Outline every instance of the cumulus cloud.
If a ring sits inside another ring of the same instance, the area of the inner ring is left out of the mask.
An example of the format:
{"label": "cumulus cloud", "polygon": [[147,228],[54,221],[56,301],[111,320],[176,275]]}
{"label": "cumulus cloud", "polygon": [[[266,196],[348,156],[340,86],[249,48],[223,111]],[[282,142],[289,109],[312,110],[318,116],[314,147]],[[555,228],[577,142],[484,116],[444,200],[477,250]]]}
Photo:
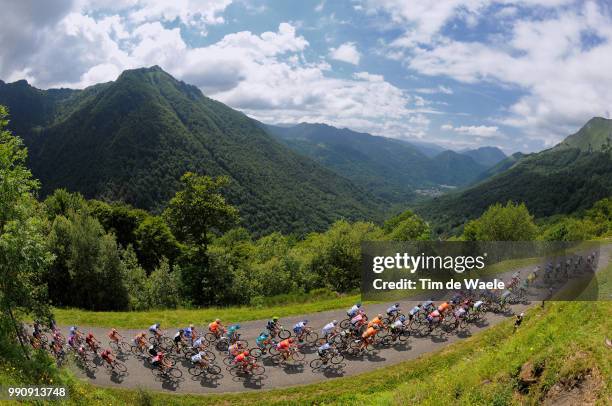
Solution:
{"label": "cumulus cloud", "polygon": [[[310,59],[305,56],[310,44],[297,30],[294,24],[282,23],[274,30],[257,34],[249,31],[233,32],[206,46],[191,46],[182,34],[184,27],[223,23],[221,11],[230,1],[182,2],[165,2],[149,0],[121,0],[92,3],[78,0],[72,3],[67,1],[61,13],[57,7],[52,18],[42,13],[38,22],[44,35],[33,35],[26,52],[20,52],[21,41],[17,36],[18,25],[27,26],[28,10],[12,5],[9,14],[16,20],[14,37],[8,38],[3,27],[1,41],[8,46],[0,49],[0,73],[5,81],[26,78],[34,85],[45,88],[62,86],[80,88],[96,83],[113,80],[125,69],[154,65],[158,65],[176,77],[199,87],[206,94],[263,121],[272,123],[323,122],[362,131],[399,137],[424,135],[430,123],[424,111],[418,109],[427,103],[422,97],[413,97],[390,83],[383,76],[362,71],[344,79],[330,74],[331,66],[322,58]],[[359,64],[360,55],[354,43],[345,43],[332,51],[336,58],[354,64]],[[210,6],[207,10],[202,9],[204,3]],[[1,14],[0,19],[7,19],[6,14]]]}
{"label": "cumulus cloud", "polygon": [[425,94],[443,94],[450,95],[454,93],[452,89],[452,88],[446,86],[440,85],[439,86],[431,88],[418,88],[414,90],[418,93]]}
{"label": "cumulus cloud", "polygon": [[486,126],[482,125],[478,126],[461,126],[455,127],[450,124],[445,124],[441,126],[442,130],[448,131],[452,131],[457,133],[466,135],[470,135],[482,138],[499,138],[501,135],[497,126]]}
{"label": "cumulus cloud", "polygon": [[[429,76],[444,76],[469,85],[487,83],[514,89],[522,95],[496,118],[500,124],[515,127],[530,137],[550,145],[556,142],[594,116],[612,110],[612,94],[608,91],[612,86],[612,10],[602,2],[593,1],[577,2],[566,0],[530,1],[497,0],[490,2],[441,0],[425,10],[424,2],[406,2],[386,0],[381,2],[366,2],[371,12],[387,12],[391,22],[404,25],[404,33],[389,43],[388,53],[395,59],[401,60],[410,71]],[[454,39],[443,32],[445,28],[470,15],[482,20],[488,18],[490,12],[494,12],[508,20],[496,36],[478,36],[471,41]]]}
{"label": "cumulus cloud", "polygon": [[355,65],[358,65],[360,61],[361,55],[357,48],[355,43],[351,42],[347,42],[342,44],[336,48],[330,48],[330,58]]}

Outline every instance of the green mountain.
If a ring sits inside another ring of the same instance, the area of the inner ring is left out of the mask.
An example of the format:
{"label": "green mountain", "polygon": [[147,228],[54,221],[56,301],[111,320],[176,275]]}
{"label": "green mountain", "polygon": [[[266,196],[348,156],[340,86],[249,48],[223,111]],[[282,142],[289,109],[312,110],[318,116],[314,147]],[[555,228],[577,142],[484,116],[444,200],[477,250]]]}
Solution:
{"label": "green mountain", "polygon": [[507,157],[491,167],[484,172],[479,175],[478,180],[479,181],[492,177],[507,170],[513,166],[521,159],[527,155],[520,152],[517,152]]}
{"label": "green mountain", "polygon": [[141,208],[159,210],[178,188],[180,177],[186,170],[214,176],[227,175],[233,180],[226,193],[230,202],[238,206],[245,225],[255,232],[266,233],[275,230],[287,233],[320,230],[339,218],[358,219],[379,219],[385,203],[313,161],[297,154],[276,141],[260,128],[259,123],[217,101],[207,98],[195,87],[175,79],[158,67],[124,71],[116,81],[90,87],[83,90],[37,90],[23,81],[10,84],[0,84],[0,104],[7,104],[12,114],[11,128],[24,137],[30,151],[30,165],[35,176],[41,180],[43,196],[60,187],[83,193],[86,197],[125,201]]}
{"label": "green mountain", "polygon": [[445,151],[430,158],[408,142],[353,131],[345,128],[340,129],[324,124],[315,124],[304,123],[291,127],[266,126],[267,131],[292,149],[300,154],[311,158],[385,200],[397,203],[403,202],[414,197],[414,189],[442,185],[460,186],[472,182],[485,168],[477,163],[470,157],[450,151]]}
{"label": "green mountain", "polygon": [[516,156],[502,163],[510,168],[465,190],[452,193],[421,203],[415,210],[426,218],[434,225],[437,232],[442,233],[457,229],[470,219],[476,218],[492,204],[510,201],[525,203],[532,214],[538,217],[545,217],[557,214],[567,214],[588,208],[596,201],[612,195],[612,151],[606,142],[606,132],[612,128],[612,121],[595,117],[581,129],[553,148],[541,152],[523,156]]}
{"label": "green mountain", "polygon": [[488,168],[490,168],[507,158],[505,154],[499,148],[495,147],[486,146],[475,149],[471,149],[460,151],[461,154],[469,156],[474,159],[477,163]]}
{"label": "green mountain", "polygon": [[436,144],[422,141],[412,140],[406,140],[405,142],[413,146],[422,153],[430,158],[435,156],[447,150],[446,149]]}

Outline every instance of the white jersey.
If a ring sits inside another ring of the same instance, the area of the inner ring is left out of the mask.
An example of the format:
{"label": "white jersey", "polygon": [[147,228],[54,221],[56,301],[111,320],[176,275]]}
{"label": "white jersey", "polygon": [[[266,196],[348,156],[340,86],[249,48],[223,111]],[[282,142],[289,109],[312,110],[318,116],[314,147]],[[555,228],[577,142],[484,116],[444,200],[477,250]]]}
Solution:
{"label": "white jersey", "polygon": [[202,361],[203,357],[202,354],[204,353],[200,352],[199,353],[191,357],[191,361],[195,363],[198,362]]}
{"label": "white jersey", "polygon": [[391,326],[392,329],[401,329],[403,328],[403,324],[400,320],[396,320]]}
{"label": "white jersey", "polygon": [[329,334],[335,329],[335,325],[334,324],[330,322],[323,327],[322,332],[324,336],[328,335]]}
{"label": "white jersey", "polygon": [[203,337],[198,338],[193,344],[193,347],[200,347],[202,345],[203,341]]}

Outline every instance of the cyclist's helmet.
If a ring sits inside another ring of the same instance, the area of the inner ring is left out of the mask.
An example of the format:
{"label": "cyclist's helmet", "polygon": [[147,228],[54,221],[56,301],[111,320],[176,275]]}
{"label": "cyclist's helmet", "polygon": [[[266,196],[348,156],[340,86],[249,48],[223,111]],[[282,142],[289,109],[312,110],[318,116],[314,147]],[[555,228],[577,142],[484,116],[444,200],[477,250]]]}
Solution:
{"label": "cyclist's helmet", "polygon": [[359,302],[355,305],[359,308],[363,305],[361,304],[363,303]]}
{"label": "cyclist's helmet", "polygon": [[333,325],[337,325],[338,324],[337,320],[333,320],[332,323]]}
{"label": "cyclist's helmet", "polygon": [[190,329],[193,329],[194,327],[193,323],[192,325],[191,323],[189,326]]}
{"label": "cyclist's helmet", "polygon": [[89,338],[93,338],[94,337],[92,333],[93,332],[89,332],[87,336]]}
{"label": "cyclist's helmet", "polygon": [[279,317],[278,316],[274,316],[272,319],[272,321],[274,321],[275,322],[279,320]]}
{"label": "cyclist's helmet", "polygon": [[399,308],[400,307],[400,303],[395,303],[395,307]]}
{"label": "cyclist's helmet", "polygon": [[157,323],[155,324],[156,328],[160,328],[160,323]]}
{"label": "cyclist's helmet", "polygon": [[216,319],[215,321],[216,323],[220,323],[222,321],[220,319]]}
{"label": "cyclist's helmet", "polygon": [[303,320],[304,325],[305,324],[308,324],[309,321],[307,320]]}
{"label": "cyclist's helmet", "polygon": [[250,355],[249,351],[244,351],[243,354],[245,356],[249,356]]}
{"label": "cyclist's helmet", "polygon": [[287,339],[289,343],[293,343],[294,341],[294,339],[290,337],[290,338]]}
{"label": "cyclist's helmet", "polygon": [[382,320],[383,316],[382,314],[378,314],[377,316],[380,320],[381,318]]}
{"label": "cyclist's helmet", "polygon": [[179,329],[179,333],[182,334],[184,333],[184,329]]}
{"label": "cyclist's helmet", "polygon": [[236,324],[235,327],[235,329],[239,329],[242,327],[238,324]]}
{"label": "cyclist's helmet", "polygon": [[399,317],[399,320],[402,322],[404,322],[406,319],[407,318],[403,315]]}

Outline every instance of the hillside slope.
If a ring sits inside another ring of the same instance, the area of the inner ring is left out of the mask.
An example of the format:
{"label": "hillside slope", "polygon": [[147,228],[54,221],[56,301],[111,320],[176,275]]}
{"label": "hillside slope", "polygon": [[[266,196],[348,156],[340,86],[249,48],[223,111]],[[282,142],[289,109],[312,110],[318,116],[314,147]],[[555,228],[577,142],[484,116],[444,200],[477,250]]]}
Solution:
{"label": "hillside slope", "polygon": [[[324,228],[337,219],[378,219],[384,203],[337,175],[305,157],[296,154],[272,138],[247,116],[205,96],[195,87],[176,80],[157,67],[124,71],[115,82],[93,86],[81,91],[59,90],[40,91],[24,83],[0,85],[0,103],[6,103],[14,113],[11,128],[23,135],[30,150],[30,162],[34,175],[42,181],[42,196],[60,187],[83,193],[86,197],[125,201],[141,208],[160,209],[177,189],[180,176],[188,170],[213,176],[226,175],[233,179],[226,193],[230,202],[238,206],[245,226],[259,233],[278,231],[303,233]],[[40,106],[38,114],[22,114],[23,106],[36,105],[20,94],[28,95]]]}
{"label": "hillside slope", "polygon": [[468,220],[478,217],[490,205],[498,202],[503,203],[508,201],[525,202],[531,213],[538,217],[546,217],[551,215],[572,213],[590,207],[595,201],[612,195],[612,154],[604,141],[596,143],[592,140],[602,140],[602,135],[610,128],[612,121],[599,118],[591,120],[579,131],[555,147],[539,153],[523,156],[517,161],[507,160],[508,169],[470,188],[433,199],[419,205],[415,210],[434,224],[437,233],[444,233],[459,227]]}
{"label": "hillside slope", "polygon": [[450,151],[444,151],[432,157],[427,156],[412,145],[404,141],[338,128],[323,124],[302,123],[292,127],[266,126],[267,131],[296,152],[313,159],[330,169],[386,200],[401,203],[413,197],[415,188],[442,185],[460,186],[468,184],[486,169],[470,157]]}
{"label": "hillside slope", "polygon": [[495,147],[486,146],[475,149],[464,150],[459,152],[472,158],[479,164],[488,168],[492,167],[507,158],[505,154],[499,148]]}

